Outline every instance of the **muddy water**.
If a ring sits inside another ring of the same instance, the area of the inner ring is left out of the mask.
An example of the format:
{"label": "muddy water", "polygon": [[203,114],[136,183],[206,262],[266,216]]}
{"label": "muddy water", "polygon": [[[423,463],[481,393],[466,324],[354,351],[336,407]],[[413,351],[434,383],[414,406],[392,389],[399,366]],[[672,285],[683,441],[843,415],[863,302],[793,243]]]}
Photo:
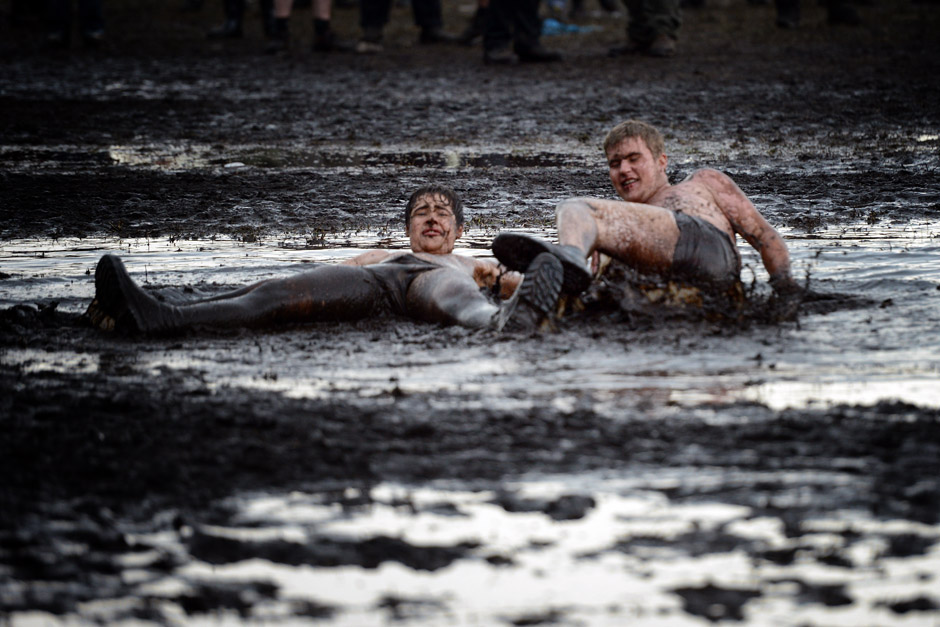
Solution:
{"label": "muddy water", "polygon": [[[197,353],[153,355],[140,365],[155,371],[164,368],[196,368],[205,371],[213,386],[234,385],[258,386],[296,396],[323,396],[347,388],[364,397],[386,392],[388,381],[398,375],[402,391],[418,391],[431,382],[448,389],[469,389],[477,380],[511,398],[523,392],[540,396],[591,394],[602,407],[623,398],[650,397],[665,405],[752,400],[776,409],[849,403],[874,404],[880,401],[901,401],[929,407],[940,407],[940,308],[940,223],[917,219],[895,229],[855,223],[807,235],[784,229],[798,276],[808,275],[815,291],[859,295],[873,302],[872,306],[803,316],[798,327],[772,330],[776,346],[763,346],[765,330],[708,343],[698,355],[674,354],[660,348],[561,356],[558,364],[540,363],[539,368],[552,373],[548,380],[521,363],[490,351],[408,367],[404,373],[400,363],[365,357],[362,365],[337,368],[326,359],[318,365],[288,365],[272,380],[256,381],[249,373],[211,367],[212,358]],[[161,286],[168,297],[181,300],[289,273],[307,263],[334,263],[374,247],[404,248],[406,240],[359,233],[340,242],[319,242],[316,249],[288,236],[257,242],[99,239],[7,242],[0,247],[0,265],[14,277],[5,281],[0,306],[8,307],[21,302],[58,303],[59,310],[81,314],[93,295],[93,267],[104,252],[122,254],[132,275],[145,285]],[[4,356],[5,363],[18,363],[33,372],[61,369],[72,357],[15,349]],[[767,277],[752,249],[744,247],[745,276],[764,282]],[[461,248],[463,254],[487,256],[485,248]],[[466,238],[484,245],[487,238],[470,230]],[[195,294],[182,293],[181,286],[195,287]]]}

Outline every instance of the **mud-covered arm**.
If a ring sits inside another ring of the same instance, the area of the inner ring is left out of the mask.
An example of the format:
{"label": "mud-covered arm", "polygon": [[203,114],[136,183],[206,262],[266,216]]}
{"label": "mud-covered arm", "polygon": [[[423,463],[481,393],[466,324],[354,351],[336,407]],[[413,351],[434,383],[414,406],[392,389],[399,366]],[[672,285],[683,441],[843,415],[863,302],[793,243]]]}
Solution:
{"label": "mud-covered arm", "polygon": [[769,273],[771,286],[778,292],[799,289],[792,277],[789,252],[782,237],[766,220],[730,177],[715,170],[702,170],[695,175],[701,177],[712,193],[716,204],[728,219],[734,230],[744,238],[760,255],[763,264]]}
{"label": "mud-covered arm", "polygon": [[356,256],[343,262],[342,265],[355,265],[360,266],[371,265],[382,262],[392,256],[391,252],[384,250],[371,250]]}

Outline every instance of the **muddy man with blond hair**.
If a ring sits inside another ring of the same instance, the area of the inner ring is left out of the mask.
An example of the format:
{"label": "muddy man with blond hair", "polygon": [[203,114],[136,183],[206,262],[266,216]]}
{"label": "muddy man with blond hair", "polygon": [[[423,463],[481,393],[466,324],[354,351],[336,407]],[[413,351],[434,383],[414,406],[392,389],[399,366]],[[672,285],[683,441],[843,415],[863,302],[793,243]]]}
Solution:
{"label": "muddy man with blond hair", "polygon": [[757,250],[770,276],[770,284],[779,295],[791,297],[802,290],[792,278],[789,253],[781,236],[765,219],[730,177],[714,169],[699,169],[678,184],[670,184],[666,174],[668,160],[660,132],[645,122],[630,120],[617,125],[607,135],[604,145],[611,183],[621,200],[575,198],[563,201],[555,208],[559,244],[552,244],[527,235],[508,233],[498,235],[493,244],[494,255],[510,269],[524,268],[538,253],[551,252],[562,262],[565,270],[564,292],[575,294],[587,288],[592,278],[586,260],[600,252],[621,261],[638,272],[721,288],[740,280],[741,258],[735,242],[737,234]]}

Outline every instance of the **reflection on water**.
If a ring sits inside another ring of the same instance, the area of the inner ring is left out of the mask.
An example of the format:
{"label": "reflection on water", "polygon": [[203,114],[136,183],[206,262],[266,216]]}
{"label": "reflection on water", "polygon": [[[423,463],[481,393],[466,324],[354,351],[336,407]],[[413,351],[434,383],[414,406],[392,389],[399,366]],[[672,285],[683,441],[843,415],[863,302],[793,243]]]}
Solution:
{"label": "reflection on water", "polygon": [[[895,227],[862,224],[806,235],[784,231],[798,276],[808,272],[816,290],[863,295],[879,305],[803,317],[799,327],[773,330],[788,335],[783,349],[758,332],[729,340],[703,338],[694,355],[630,348],[587,355],[563,355],[558,363],[522,364],[515,355],[492,348],[469,349],[456,356],[434,353],[414,364],[414,357],[367,355],[344,365],[312,359],[298,368],[259,378],[255,365],[232,364],[224,373],[211,366],[216,357],[198,352],[155,352],[145,357],[139,368],[206,368],[209,387],[233,385],[268,389],[295,396],[351,394],[373,397],[388,394],[394,387],[405,394],[429,388],[471,395],[486,385],[497,385],[521,406],[546,397],[563,406],[589,394],[598,409],[621,407],[628,399],[663,407],[752,400],[776,408],[899,400],[932,407],[940,407],[940,223],[923,221]],[[406,239],[375,233],[358,233],[312,244],[292,233],[248,243],[222,238],[204,241],[88,239],[6,241],[0,244],[0,266],[7,277],[0,282],[0,305],[58,302],[59,310],[81,313],[93,297],[93,268],[103,252],[122,254],[132,275],[141,283],[164,287],[190,285],[218,290],[292,272],[307,262],[339,262],[372,247],[406,248]],[[13,350],[2,357],[5,362],[27,364],[30,372],[94,368],[95,358],[64,353]],[[488,234],[469,232],[458,253],[487,257]],[[762,281],[767,278],[753,249],[742,246],[746,271]]]}
{"label": "reflection on water", "polygon": [[[225,526],[206,526],[176,534],[141,535],[130,540],[178,555],[186,555],[185,534],[197,532],[203,537],[224,539],[242,557],[208,563],[197,558],[163,577],[143,579],[135,594],[146,598],[175,596],[203,583],[269,582],[280,593],[259,611],[270,619],[286,615],[301,602],[334,608],[331,626],[377,624],[389,599],[395,599],[413,625],[526,624],[522,620],[555,611],[569,624],[610,625],[701,625],[704,621],[685,611],[678,591],[708,587],[750,591],[742,608],[716,605],[714,619],[739,608],[749,624],[772,625],[826,624],[830,625],[907,624],[886,602],[932,596],[940,561],[940,551],[934,550],[900,560],[884,557],[888,539],[906,534],[923,538],[928,545],[940,540],[939,528],[910,522],[875,519],[860,511],[841,511],[807,520],[796,536],[779,517],[744,505],[710,502],[673,502],[662,491],[680,484],[692,492],[724,487],[775,486],[778,507],[784,507],[788,491],[799,501],[809,486],[839,486],[853,490],[867,479],[843,472],[736,473],[732,470],[661,468],[647,474],[642,472],[531,477],[501,485],[498,492],[484,488],[473,491],[445,483],[412,486],[384,483],[364,491],[347,487],[342,506],[324,493],[265,494],[231,499],[233,515]],[[391,557],[374,567],[349,564],[320,565],[266,557],[265,544],[294,546],[297,553],[340,542],[346,547],[387,536],[420,552],[423,547],[470,547],[457,559],[437,569],[411,568]],[[513,503],[547,504],[588,499],[569,516],[553,518],[550,506],[505,506],[507,493]],[[833,583],[846,603],[807,598],[807,592]],[[798,559],[774,559],[787,554],[800,555]]]}

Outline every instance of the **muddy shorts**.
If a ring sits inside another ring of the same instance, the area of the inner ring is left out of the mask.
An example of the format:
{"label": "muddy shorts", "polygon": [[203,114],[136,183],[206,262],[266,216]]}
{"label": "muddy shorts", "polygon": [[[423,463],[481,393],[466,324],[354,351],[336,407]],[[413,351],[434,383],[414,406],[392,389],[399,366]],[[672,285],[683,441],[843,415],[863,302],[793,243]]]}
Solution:
{"label": "muddy shorts", "polygon": [[726,233],[706,221],[677,211],[675,217],[680,234],[675,248],[672,268],[670,273],[679,278],[695,281],[702,281],[724,283],[733,283],[739,279],[740,267],[740,259],[733,243]]}
{"label": "muddy shorts", "polygon": [[375,278],[382,291],[387,307],[395,314],[407,316],[407,293],[412,282],[418,275],[431,270],[441,268],[442,266],[410,254],[395,256],[380,263],[362,267]]}

